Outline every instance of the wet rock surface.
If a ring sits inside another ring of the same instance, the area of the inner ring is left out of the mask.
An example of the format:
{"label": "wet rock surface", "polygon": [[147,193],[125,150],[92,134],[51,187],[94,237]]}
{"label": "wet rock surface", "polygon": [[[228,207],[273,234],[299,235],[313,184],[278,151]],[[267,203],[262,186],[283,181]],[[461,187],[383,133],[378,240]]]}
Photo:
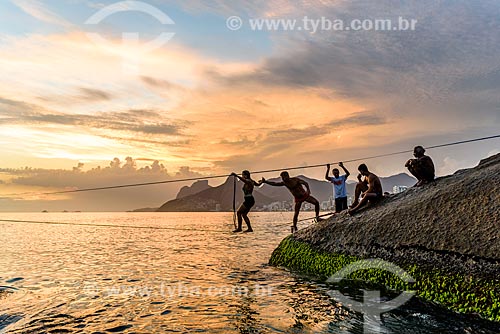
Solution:
{"label": "wet rock surface", "polygon": [[413,188],[403,193],[386,198],[383,202],[373,207],[369,207],[352,217],[345,212],[300,231],[293,235],[293,239],[307,243],[317,250],[366,258],[375,257],[402,264],[414,264],[431,269],[438,269],[442,272],[458,273],[478,277],[494,277],[500,275],[500,191],[500,153],[481,161],[477,167],[459,171],[452,175],[438,179],[432,183],[420,188]]}

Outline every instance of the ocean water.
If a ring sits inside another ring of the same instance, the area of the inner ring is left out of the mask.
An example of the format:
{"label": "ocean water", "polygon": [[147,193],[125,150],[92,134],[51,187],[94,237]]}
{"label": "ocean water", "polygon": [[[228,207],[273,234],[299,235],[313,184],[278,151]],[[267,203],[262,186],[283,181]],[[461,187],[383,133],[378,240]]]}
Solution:
{"label": "ocean water", "polygon": [[[268,266],[267,262],[273,250],[289,232],[290,213],[251,213],[255,233],[233,235],[232,213],[47,213],[25,214],[1,214],[1,219],[13,219],[81,224],[90,224],[94,226],[15,223],[0,222],[0,333],[298,333],[364,333],[376,332],[391,333],[500,333],[500,327],[489,322],[458,315],[414,299],[400,308],[383,314],[380,328],[336,301],[327,293],[333,287],[282,269]],[[298,224],[302,229],[311,223]],[[108,227],[95,225],[112,225],[121,227]],[[303,213],[302,218],[312,214]],[[128,228],[123,226],[148,228]]]}

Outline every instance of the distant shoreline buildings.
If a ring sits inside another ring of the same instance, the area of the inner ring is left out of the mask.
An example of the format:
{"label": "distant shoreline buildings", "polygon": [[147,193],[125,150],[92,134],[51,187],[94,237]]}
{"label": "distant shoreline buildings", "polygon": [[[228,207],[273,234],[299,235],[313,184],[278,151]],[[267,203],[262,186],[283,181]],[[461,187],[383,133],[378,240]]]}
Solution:
{"label": "distant shoreline buildings", "polygon": [[403,192],[409,189],[408,188],[407,186],[403,186],[397,185],[393,187],[393,194],[398,194]]}
{"label": "distant shoreline buildings", "polygon": [[[293,211],[294,205],[294,201],[277,201],[266,205],[261,206],[257,206],[254,211],[263,212],[282,212]],[[322,211],[331,211],[335,210],[335,201],[332,195],[327,200],[320,203],[320,207]],[[393,186],[392,193],[394,194],[398,194],[408,190],[409,186],[397,185]],[[314,211],[314,206],[309,203],[304,203],[302,207],[302,211]],[[352,205],[353,201],[353,196],[348,196],[348,206]],[[220,204],[216,204],[215,212],[220,212],[221,208]]]}

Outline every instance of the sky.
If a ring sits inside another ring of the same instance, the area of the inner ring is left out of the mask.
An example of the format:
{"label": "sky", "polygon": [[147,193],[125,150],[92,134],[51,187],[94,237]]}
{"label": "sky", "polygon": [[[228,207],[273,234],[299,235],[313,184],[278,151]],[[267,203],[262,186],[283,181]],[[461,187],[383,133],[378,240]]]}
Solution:
{"label": "sky", "polygon": [[[42,193],[63,190],[224,174],[245,169],[256,170],[328,163],[443,143],[500,134],[500,3],[496,0],[343,1],[239,0],[129,1],[79,0],[1,0],[0,5],[0,150],[0,211],[39,211],[44,210],[119,211],[158,206],[175,196],[181,184],[164,185],[78,194],[46,195]],[[394,31],[310,29],[252,29],[251,19],[294,20],[300,23],[305,19],[340,21],[411,18],[416,22],[415,29]],[[438,176],[476,165],[480,159],[500,152],[500,140],[490,141],[427,151],[436,164]],[[412,156],[404,155],[365,161],[375,174],[386,176],[404,172],[404,162]],[[322,178],[324,168],[298,170],[294,173]],[[236,16],[242,20],[240,30],[228,25],[229,18]],[[357,162],[346,165],[355,172]],[[225,180],[210,181],[214,185]]]}

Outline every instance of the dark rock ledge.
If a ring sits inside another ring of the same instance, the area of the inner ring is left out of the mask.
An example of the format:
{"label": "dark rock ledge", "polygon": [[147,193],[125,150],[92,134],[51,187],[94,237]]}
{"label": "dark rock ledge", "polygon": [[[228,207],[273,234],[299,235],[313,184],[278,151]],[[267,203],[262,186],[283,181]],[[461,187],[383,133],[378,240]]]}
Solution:
{"label": "dark rock ledge", "polygon": [[389,197],[380,204],[366,209],[353,217],[342,214],[300,231],[285,239],[273,253],[270,263],[321,277],[332,274],[347,263],[364,258],[380,258],[394,263],[409,271],[417,280],[416,287],[421,297],[441,304],[453,310],[468,313],[478,313],[489,319],[500,321],[500,154],[481,160],[477,167],[459,171],[452,175],[438,179],[433,183],[421,188],[413,188],[403,193]]}

